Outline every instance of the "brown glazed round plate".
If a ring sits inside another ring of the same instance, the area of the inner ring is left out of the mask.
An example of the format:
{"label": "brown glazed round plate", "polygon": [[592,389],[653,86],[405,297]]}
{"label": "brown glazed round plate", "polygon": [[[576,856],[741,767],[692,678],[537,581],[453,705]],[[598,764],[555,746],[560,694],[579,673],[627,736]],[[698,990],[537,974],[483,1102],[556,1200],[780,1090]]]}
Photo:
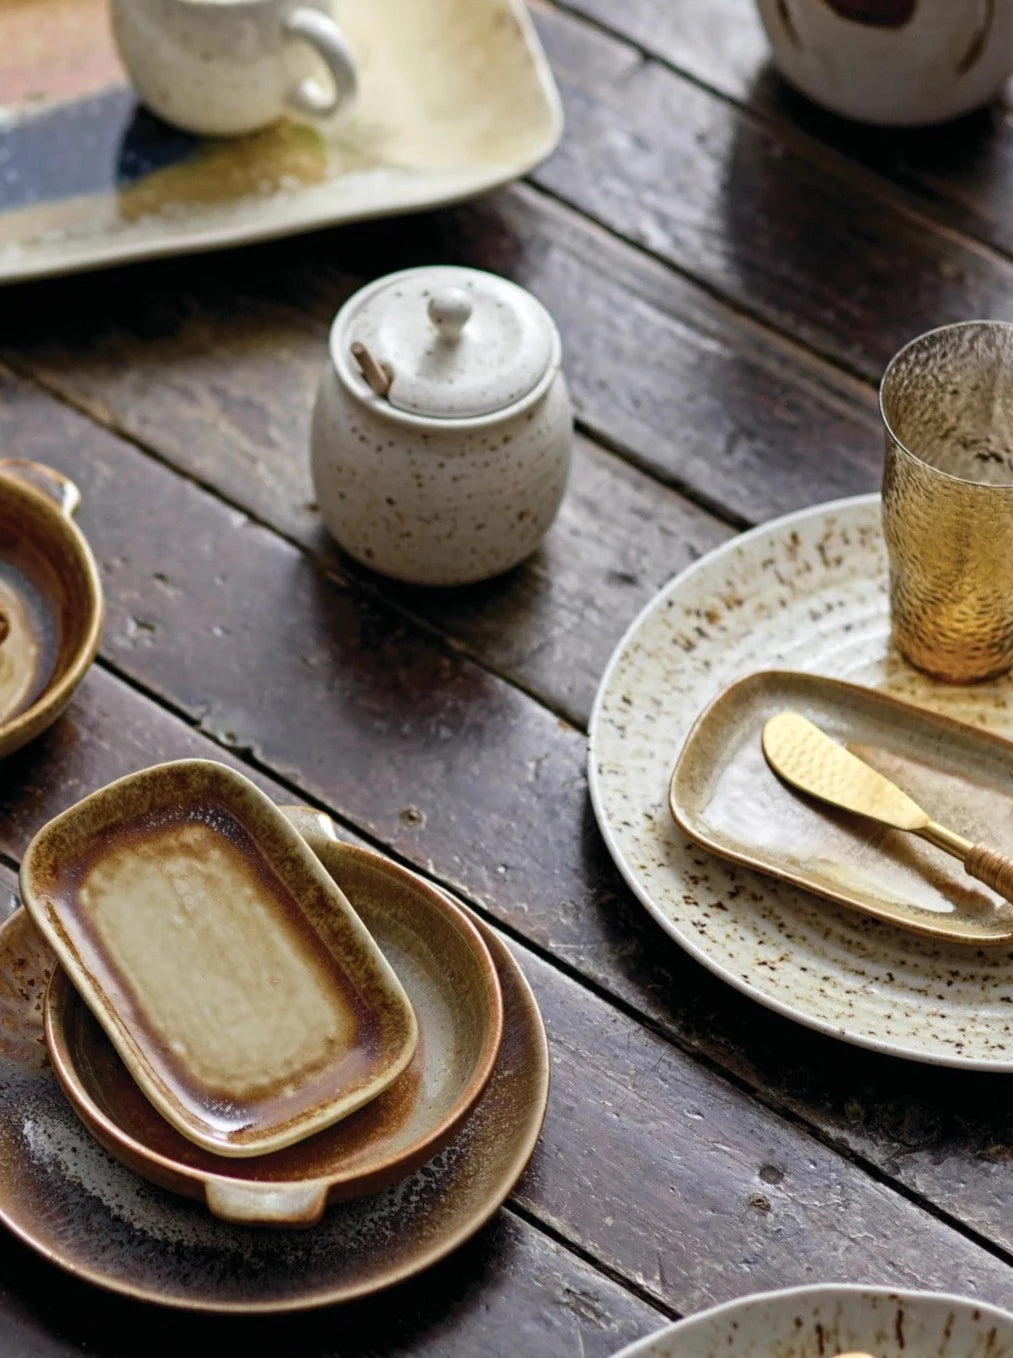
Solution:
{"label": "brown glazed round plate", "polygon": [[455,904],[427,882],[377,853],[338,842],[327,816],[291,807],[286,813],[346,896],[406,990],[417,1019],[419,1037],[411,1063],[392,1085],[342,1122],[274,1153],[229,1161],[194,1144],[163,1119],[144,1096],[61,967],[54,968],[44,1004],[45,1039],[59,1082],[84,1123],[106,1150],[137,1173],[165,1187],[205,1202],[215,1215],[234,1222],[282,1225],[315,1224],[329,1202],[375,1193],[406,1176],[448,1144],[485,1088],[494,1067],[502,1035],[502,999],[495,966],[478,930]]}
{"label": "brown glazed round plate", "polygon": [[60,715],[93,659],[99,643],[103,617],[102,588],[95,560],[85,539],[71,518],[81,498],[74,484],[57,472],[36,463],[15,459],[0,459],[0,758],[10,754],[42,732]]}
{"label": "brown glazed round plate", "polygon": [[181,1309],[246,1313],[296,1311],[366,1296],[415,1275],[455,1249],[485,1224],[509,1194],[531,1155],[542,1127],[548,1092],[548,1051],[540,1014],[523,974],[498,936],[474,919],[496,966],[503,999],[503,1040],[490,1080],[470,1117],[451,1143],[413,1173],[377,1195],[332,1205],[312,1229],[239,1226],[214,1218],[202,1204],[155,1187],[110,1156],[81,1124],[48,1063],[42,1028],[43,993],[54,959],[22,909],[0,926],[0,1221],[45,1258],[79,1277],[116,1293]]}

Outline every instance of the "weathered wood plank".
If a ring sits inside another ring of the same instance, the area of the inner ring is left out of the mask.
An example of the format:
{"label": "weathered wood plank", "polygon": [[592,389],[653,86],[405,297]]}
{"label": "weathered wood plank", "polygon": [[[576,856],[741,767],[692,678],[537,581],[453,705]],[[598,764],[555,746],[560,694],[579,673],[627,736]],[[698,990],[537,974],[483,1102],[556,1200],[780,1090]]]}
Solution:
{"label": "weathered wood plank", "polygon": [[[779,1131],[775,1149],[766,1113],[738,1089],[715,1079],[702,1088],[696,1064],[571,982],[565,983],[534,958],[524,966],[537,992],[550,1035],[556,1079],[543,1150],[524,1184],[534,1187],[539,1216],[549,1211],[568,1221],[582,1200],[594,1201],[599,1217],[595,1253],[683,1313],[751,1291],[837,1279],[970,1293],[1013,1304],[1013,1268],[967,1241],[956,1247],[953,1232],[799,1131]],[[1003,1202],[1010,1203],[1008,1165]]]}
{"label": "weathered wood plank", "polygon": [[751,1291],[806,1281],[867,1279],[872,1267],[878,1281],[902,1286],[949,1287],[1001,1303],[1013,1303],[1013,1270],[801,1131],[784,1125],[745,1093],[706,1071],[698,1063],[521,947],[517,955],[534,987],[547,1023],[553,1060],[553,1094],[540,1147],[519,1188],[519,1200],[534,1215],[672,1308],[684,1313]]}
{"label": "weathered wood plank", "polygon": [[265,1351],[308,1358],[410,1358],[464,1358],[533,1355],[548,1358],[610,1358],[619,1348],[666,1323],[668,1319],[507,1211],[499,1214],[476,1238],[417,1279],[367,1301],[301,1314],[252,1318],[186,1314],[147,1306],[99,1291],[58,1272],[4,1232],[0,1233],[0,1344],[5,1358],[66,1358],[86,1352],[106,1358],[136,1358],[140,1352],[157,1356]]}
{"label": "weathered wood plank", "polygon": [[[0,851],[12,859],[19,858],[33,835],[47,821],[101,785],[155,763],[182,758],[213,758],[240,770],[276,801],[292,801],[294,795],[273,779],[220,748],[201,733],[98,666],[91,667],[63,716],[38,739],[3,761],[0,782]],[[0,892],[0,915],[6,901]]]}
{"label": "weathered wood plank", "polygon": [[1013,263],[971,241],[954,235],[869,186],[866,178],[801,139],[789,144],[776,131],[632,48],[558,12],[539,15],[539,27],[567,104],[568,134],[558,151],[533,178],[580,209],[721,293],[748,311],[871,380],[877,380],[890,356],[910,337],[932,326],[981,314],[1004,318],[1013,314]]}
{"label": "weathered wood plank", "polygon": [[[575,227],[572,215],[527,191],[428,225],[436,253],[496,264],[513,250],[516,275],[543,297],[564,326],[570,378],[582,419],[651,470],[747,523],[811,500],[814,459],[821,459],[821,495],[831,498],[877,485],[882,444],[870,407],[872,393],[838,380],[724,311],[665,269],[593,230]],[[146,269],[143,286],[113,291],[114,315],[100,300],[109,287],[93,277],[62,281],[73,338],[55,342],[37,318],[47,315],[48,288],[17,293],[14,306],[23,323],[18,360],[37,369],[48,384],[286,534],[319,552],[333,551],[313,511],[307,447],[310,405],[325,353],[325,317],[297,311],[304,292],[327,314],[352,284],[329,260],[329,238],[317,237],[307,246],[266,249],[264,300],[229,304],[221,265],[197,260],[182,294],[176,262]],[[400,606],[436,625],[481,662],[521,683],[574,720],[585,718],[602,668],[626,623],[666,579],[728,534],[712,517],[579,439],[569,495],[544,548],[527,565],[491,585],[452,593],[386,589]],[[19,401],[0,437],[56,459],[66,427],[0,386],[0,407]],[[365,578],[355,566],[342,561],[341,570]]]}
{"label": "weathered wood plank", "polygon": [[[859,1146],[870,1159],[1000,1245],[1009,1246],[1009,1216],[991,1157],[946,1115],[956,1084],[942,1072],[925,1092],[924,1072],[842,1048],[764,1012],[712,980],[652,927],[618,881],[585,798],[583,737],[522,694],[441,647],[377,601],[350,590],[290,545],[95,426],[76,420],[78,438],[66,442],[60,462],[86,490],[82,517],[103,566],[110,603],[104,654],[118,667],[239,750],[251,750],[275,773],[472,898],[539,948],[652,1018],[676,1039],[714,1057],[811,1122]],[[864,1096],[870,1108],[910,1097],[940,1129],[942,1140],[911,1156],[888,1117],[852,1138],[853,1099]],[[1001,1081],[963,1077],[961,1099],[984,1109],[992,1098],[996,1145],[1010,1142],[1008,1100],[998,1094]],[[12,807],[35,804],[32,789],[60,784],[59,760],[42,776],[31,772],[11,795]],[[941,1145],[954,1167],[935,1177]],[[798,1089],[781,1073],[807,1068]],[[575,1223],[582,1239],[595,1239],[592,1225]],[[835,1072],[846,1066],[853,1073],[846,1083]]]}
{"label": "weathered wood plank", "polygon": [[580,419],[593,433],[666,480],[745,524],[800,506],[812,497],[811,459],[822,456],[826,498],[872,489],[878,480],[881,456],[872,392],[766,334],[672,272],[529,189],[517,188],[478,204],[418,219],[410,235],[385,222],[223,256],[157,263],[131,270],[123,287],[102,274],[12,290],[5,294],[3,345],[12,359],[37,371],[46,383],[290,535],[306,540],[316,529],[308,467],[308,425],[312,398],[326,355],[326,326],[345,297],[363,278],[432,258],[505,272],[540,296],[556,317],[563,335],[566,369]]}
{"label": "weathered wood plank", "polygon": [[1003,250],[1013,252],[1013,121],[1002,102],[944,126],[918,129],[867,128],[827,113],[791,89],[777,75],[770,62],[769,47],[753,0],[712,0],[704,6],[689,0],[632,0],[618,8],[607,0],[567,0],[558,7],[587,17],[631,41],[702,84],[745,105],[776,124],[778,134],[787,139],[809,138],[831,156],[842,155],[889,182],[877,186],[871,177],[868,184],[872,192],[914,192],[920,212]]}

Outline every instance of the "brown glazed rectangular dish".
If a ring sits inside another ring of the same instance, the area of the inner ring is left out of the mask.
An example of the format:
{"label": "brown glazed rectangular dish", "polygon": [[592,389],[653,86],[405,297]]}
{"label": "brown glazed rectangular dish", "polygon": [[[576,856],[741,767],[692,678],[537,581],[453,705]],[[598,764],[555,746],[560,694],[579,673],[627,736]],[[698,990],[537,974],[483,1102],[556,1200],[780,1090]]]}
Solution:
{"label": "brown glazed rectangular dish", "polygon": [[389,1086],[411,1060],[417,1040],[416,1018],[402,985],[337,885],[279,810],[247,778],[214,761],[188,760],[155,766],[110,784],[51,821],[35,836],[22,861],[20,883],[26,909],[145,1094],[163,1116],[191,1141],[222,1156],[250,1156],[283,1148],[347,1116]]}

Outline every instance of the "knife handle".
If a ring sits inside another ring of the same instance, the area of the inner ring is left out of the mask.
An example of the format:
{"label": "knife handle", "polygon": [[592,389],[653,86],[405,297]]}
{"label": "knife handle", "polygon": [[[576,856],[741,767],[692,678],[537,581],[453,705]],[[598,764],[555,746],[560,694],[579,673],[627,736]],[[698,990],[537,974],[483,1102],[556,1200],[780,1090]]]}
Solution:
{"label": "knife handle", "polygon": [[1013,900],[1013,859],[1000,854],[982,844],[975,844],[963,861],[967,873],[991,888],[1008,901]]}

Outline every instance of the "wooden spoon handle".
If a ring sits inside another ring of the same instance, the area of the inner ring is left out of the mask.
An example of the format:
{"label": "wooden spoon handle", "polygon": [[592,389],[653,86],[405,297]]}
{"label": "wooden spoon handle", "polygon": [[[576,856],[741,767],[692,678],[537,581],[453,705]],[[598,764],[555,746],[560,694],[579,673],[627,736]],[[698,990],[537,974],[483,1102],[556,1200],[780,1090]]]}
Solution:
{"label": "wooden spoon handle", "polygon": [[1000,854],[982,844],[975,844],[967,855],[964,862],[966,872],[994,890],[1008,901],[1013,900],[1013,859]]}

